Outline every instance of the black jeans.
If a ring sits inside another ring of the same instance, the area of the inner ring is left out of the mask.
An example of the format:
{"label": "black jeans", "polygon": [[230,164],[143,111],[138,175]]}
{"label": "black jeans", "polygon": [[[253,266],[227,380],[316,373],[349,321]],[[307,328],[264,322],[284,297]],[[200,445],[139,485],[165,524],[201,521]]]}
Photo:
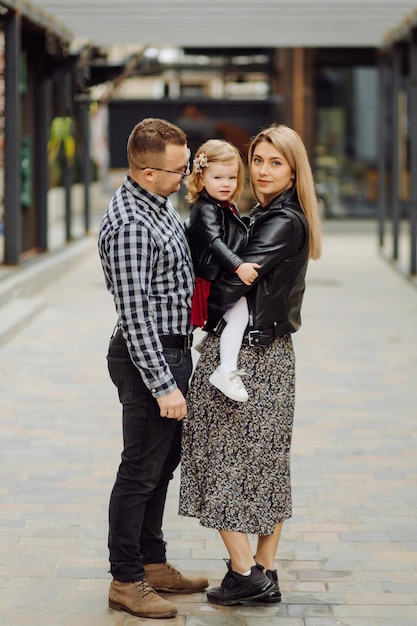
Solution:
{"label": "black jeans", "polygon": [[[124,339],[119,330],[111,340],[107,357],[110,377],[118,389],[119,398],[123,409],[123,433],[124,447],[115,483],[111,494],[109,508],[109,533],[108,542],[110,558],[110,572],[115,579],[121,582],[133,582],[144,578],[143,564],[166,562],[166,553],[162,530],[162,521],[168,485],[180,460],[181,438],[181,422],[160,416],[158,404],[143,382],[140,373],[131,361]],[[174,349],[164,349],[164,355],[180,390],[185,395],[192,369],[191,352]]]}

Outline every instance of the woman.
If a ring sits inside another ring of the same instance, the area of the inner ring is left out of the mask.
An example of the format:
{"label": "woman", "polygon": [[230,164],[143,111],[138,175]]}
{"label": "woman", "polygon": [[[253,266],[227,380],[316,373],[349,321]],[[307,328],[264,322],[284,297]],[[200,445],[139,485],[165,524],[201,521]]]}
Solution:
{"label": "woman", "polygon": [[[208,336],[194,375],[187,402],[189,415],[184,422],[181,473],[180,514],[199,518],[202,525],[218,529],[229,554],[228,571],[220,586],[208,591],[208,600],[216,604],[231,605],[247,600],[279,603],[281,596],[274,561],[284,520],[291,516],[290,452],[294,412],[295,366],[291,333],[296,332],[301,324],[300,313],[309,258],[316,259],[320,257],[320,221],[311,170],[304,145],[296,132],[280,124],[260,132],[251,142],[248,154],[252,189],[258,203],[251,212],[249,241],[241,260],[259,263],[258,277],[251,286],[245,285],[232,273],[222,276],[212,284],[209,302]],[[225,399],[207,381],[216,361],[220,334],[223,326],[222,316],[242,295],[246,295],[249,309],[249,322],[240,354],[240,369],[246,370],[249,401],[243,405]],[[249,542],[248,533],[258,535],[255,556]]]}

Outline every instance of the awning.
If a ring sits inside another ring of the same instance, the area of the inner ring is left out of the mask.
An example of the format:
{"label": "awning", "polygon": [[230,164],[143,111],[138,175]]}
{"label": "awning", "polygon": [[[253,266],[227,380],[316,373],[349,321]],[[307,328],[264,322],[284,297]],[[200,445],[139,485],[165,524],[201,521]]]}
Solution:
{"label": "awning", "polygon": [[[378,47],[383,45],[385,36],[416,9],[415,0],[189,0],[36,0],[35,5],[43,9],[73,32],[75,37],[102,46],[122,44],[145,45],[165,45],[197,47],[252,47]],[[23,1],[9,3],[24,6]]]}

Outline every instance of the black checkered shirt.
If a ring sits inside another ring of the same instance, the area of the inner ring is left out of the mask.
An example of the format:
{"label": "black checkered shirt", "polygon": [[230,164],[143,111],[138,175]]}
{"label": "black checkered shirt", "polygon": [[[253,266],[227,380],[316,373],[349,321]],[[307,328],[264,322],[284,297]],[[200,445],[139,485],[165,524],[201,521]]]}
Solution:
{"label": "black checkered shirt", "polygon": [[191,257],[182,221],[169,200],[144,189],[126,175],[125,181],[115,193],[101,222],[99,237],[99,251],[107,288],[112,293],[118,317],[118,324],[126,341],[131,358],[140,372],[145,383],[156,398],[175,390],[176,384],[164,357],[159,334],[190,335],[190,310],[194,279]]}

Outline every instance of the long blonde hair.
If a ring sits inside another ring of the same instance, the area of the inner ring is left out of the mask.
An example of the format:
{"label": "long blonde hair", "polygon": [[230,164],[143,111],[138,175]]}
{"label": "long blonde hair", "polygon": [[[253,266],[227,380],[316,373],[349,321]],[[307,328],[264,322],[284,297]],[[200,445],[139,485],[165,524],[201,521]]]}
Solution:
{"label": "long blonde hair", "polygon": [[243,188],[245,175],[244,163],[238,149],[230,143],[224,140],[218,139],[209,139],[199,147],[195,155],[193,168],[191,174],[187,177],[185,182],[188,192],[186,197],[192,204],[196,201],[204,188],[203,175],[204,168],[195,165],[200,161],[198,158],[202,155],[208,161],[205,167],[209,167],[210,163],[223,163],[225,164],[236,161],[238,166],[237,183],[237,187],[234,195],[229,199],[235,203],[239,198]]}
{"label": "long blonde hair", "polygon": [[[248,159],[250,167],[256,146],[262,142],[268,142],[278,150],[288,162],[294,175],[294,186],[297,192],[298,200],[307,220],[309,227],[309,258],[318,259],[321,254],[321,222],[315,190],[313,177],[305,146],[299,135],[292,129],[283,125],[273,125],[262,131],[251,141],[248,152]],[[252,191],[256,199],[260,200],[256,193],[251,180]]]}

